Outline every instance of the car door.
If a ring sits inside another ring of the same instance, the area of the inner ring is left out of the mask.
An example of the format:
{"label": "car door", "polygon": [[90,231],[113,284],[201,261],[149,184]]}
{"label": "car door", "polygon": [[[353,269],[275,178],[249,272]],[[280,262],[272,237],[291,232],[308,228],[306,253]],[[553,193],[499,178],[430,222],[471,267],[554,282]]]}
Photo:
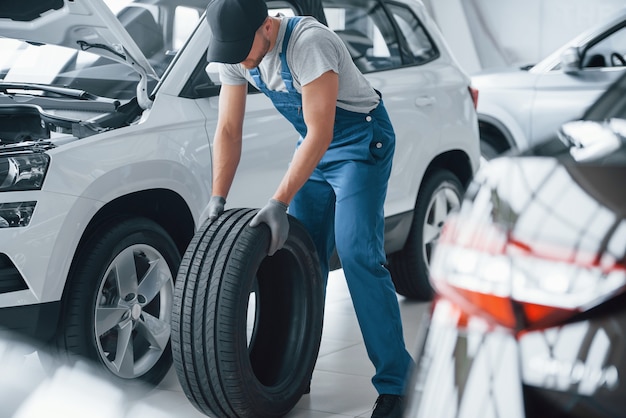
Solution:
{"label": "car door", "polygon": [[599,96],[603,92],[626,71],[626,20],[618,25],[606,31],[578,48],[581,59],[581,69],[572,73],[563,71],[560,65],[538,77],[531,119],[531,140],[535,143],[541,142],[553,136],[556,128],[565,122],[580,117],[583,113]]}
{"label": "car door", "polygon": [[401,3],[397,3],[398,15],[402,15],[409,32],[421,42],[422,61],[414,57],[406,59],[407,43],[388,9],[378,0],[365,0],[358,2],[347,0],[323,0],[324,11],[328,26],[336,32],[346,45],[356,65],[366,76],[375,89],[380,91],[394,127],[397,139],[392,172],[389,184],[386,209],[388,213],[411,209],[415,203],[416,187],[425,168],[439,147],[440,135],[440,122],[439,105],[442,92],[437,82],[438,77],[437,49],[415,14],[411,9]]}
{"label": "car door", "polygon": [[[286,171],[292,158],[299,136],[295,129],[275,108],[270,99],[249,84],[248,95],[246,101],[246,114],[244,123],[242,153],[237,172],[228,197],[228,207],[263,207],[274,193]],[[205,81],[194,81],[194,85],[207,84],[210,91],[207,95],[208,105],[201,106],[207,117],[207,131],[212,142],[217,120],[218,99],[220,82],[217,63],[201,62],[196,70],[200,78],[204,77]],[[273,16],[279,13],[285,16],[292,16],[300,14],[316,14],[314,1],[311,5],[283,0],[268,0],[268,13]]]}

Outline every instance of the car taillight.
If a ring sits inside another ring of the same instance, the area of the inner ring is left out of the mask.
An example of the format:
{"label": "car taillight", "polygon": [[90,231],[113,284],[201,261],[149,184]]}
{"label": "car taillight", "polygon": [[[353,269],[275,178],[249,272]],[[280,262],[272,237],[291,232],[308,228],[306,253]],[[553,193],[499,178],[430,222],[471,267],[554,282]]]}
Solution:
{"label": "car taillight", "polygon": [[555,325],[578,313],[594,307],[623,290],[626,283],[626,270],[622,260],[617,260],[607,255],[585,254],[577,248],[565,248],[551,247],[538,243],[531,244],[518,241],[508,231],[496,224],[463,219],[453,216],[446,222],[430,266],[431,280],[440,297],[447,298],[461,308],[465,314],[483,317],[492,323],[517,331],[541,328]]}
{"label": "car taillight", "polygon": [[475,109],[477,109],[478,100],[479,92],[476,88],[469,86],[468,89],[470,94],[472,98],[473,104]]}

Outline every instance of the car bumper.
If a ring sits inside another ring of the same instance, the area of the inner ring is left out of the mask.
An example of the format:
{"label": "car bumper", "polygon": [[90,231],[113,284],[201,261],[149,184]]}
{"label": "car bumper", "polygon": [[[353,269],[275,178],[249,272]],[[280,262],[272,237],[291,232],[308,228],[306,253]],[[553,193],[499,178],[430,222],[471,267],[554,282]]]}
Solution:
{"label": "car bumper", "polygon": [[6,330],[28,339],[45,342],[50,340],[53,336],[56,330],[61,306],[60,302],[51,302],[47,303],[19,306],[0,308],[0,329]]}
{"label": "car bumper", "polygon": [[42,191],[0,193],[0,203],[29,201],[37,202],[29,225],[0,228],[0,308],[23,306],[56,301],[60,300],[69,268],[81,233],[86,223],[85,216],[94,212],[94,202],[87,199],[79,199],[72,196]]}
{"label": "car bumper", "polygon": [[501,416],[515,418],[524,416],[520,374],[518,364],[518,349],[514,337],[501,331],[488,333],[477,324],[469,330],[456,328],[454,307],[444,301],[439,301],[434,304],[431,320],[426,325],[426,334],[421,352],[416,355],[416,366],[408,389],[405,417],[470,417]]}
{"label": "car bumper", "polygon": [[493,416],[520,417],[545,416],[590,417],[624,416],[623,400],[626,395],[626,349],[626,314],[623,309],[624,301],[614,301],[591,313],[586,313],[577,321],[551,328],[515,334],[509,330],[494,328],[481,319],[471,316],[460,326],[458,311],[449,301],[439,300],[434,304],[431,320],[425,326],[424,345],[416,356],[416,365],[407,394],[406,417],[476,417]]}

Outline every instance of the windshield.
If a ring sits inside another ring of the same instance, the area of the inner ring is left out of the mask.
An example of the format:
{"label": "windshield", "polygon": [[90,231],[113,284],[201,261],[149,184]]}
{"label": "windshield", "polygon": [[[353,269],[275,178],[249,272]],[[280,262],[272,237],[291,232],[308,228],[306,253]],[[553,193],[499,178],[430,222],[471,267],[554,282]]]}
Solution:
{"label": "windshield", "polygon": [[599,122],[614,119],[621,119],[626,120],[626,74],[624,74],[600,96],[596,102],[589,107],[583,116],[584,120],[598,121]]}
{"label": "windshield", "polygon": [[[81,50],[54,45],[38,44],[30,44],[22,41],[0,37],[0,80],[13,83],[34,83],[83,90],[95,95],[125,100],[135,97],[140,75],[129,65],[98,55],[97,50],[103,46],[87,44],[83,45]],[[203,10],[196,5],[187,7],[183,2],[158,2],[144,3],[140,0],[135,2],[128,0],[107,0],[106,3],[116,16],[147,59],[157,75],[161,77],[177,51],[183,44],[197,23]],[[152,90],[158,80],[150,79],[148,85],[148,91]]]}
{"label": "windshield", "polygon": [[112,97],[124,100],[135,96],[136,85],[139,80],[139,75],[128,66],[89,52],[52,45],[34,45],[12,39],[0,38],[0,79],[5,82],[20,83],[32,83],[74,88],[87,91],[100,96]]}

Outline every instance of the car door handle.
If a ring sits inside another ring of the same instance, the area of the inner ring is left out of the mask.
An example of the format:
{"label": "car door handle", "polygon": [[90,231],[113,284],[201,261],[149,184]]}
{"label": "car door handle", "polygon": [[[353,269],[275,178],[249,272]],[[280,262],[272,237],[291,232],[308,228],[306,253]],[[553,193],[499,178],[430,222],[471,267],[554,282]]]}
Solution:
{"label": "car door handle", "polygon": [[421,107],[433,105],[436,101],[436,99],[432,96],[421,96],[417,98],[416,97],[415,104],[416,106]]}

